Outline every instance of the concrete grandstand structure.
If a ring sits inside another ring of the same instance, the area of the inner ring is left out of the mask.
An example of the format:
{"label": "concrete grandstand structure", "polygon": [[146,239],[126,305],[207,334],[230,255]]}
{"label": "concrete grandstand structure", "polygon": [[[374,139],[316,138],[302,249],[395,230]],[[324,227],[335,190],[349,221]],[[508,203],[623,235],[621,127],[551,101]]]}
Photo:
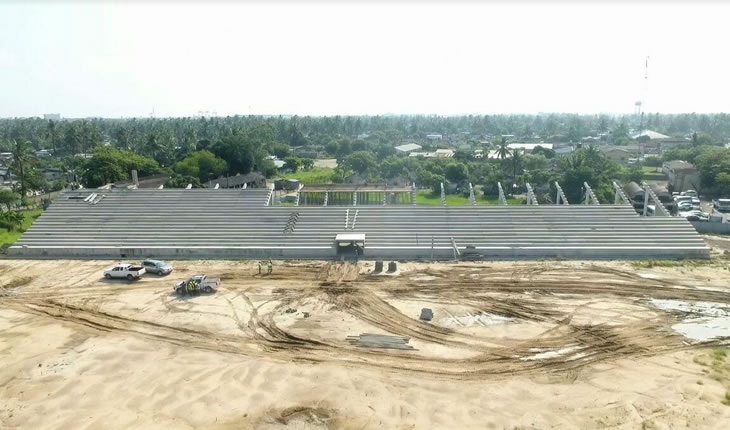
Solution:
{"label": "concrete grandstand structure", "polygon": [[364,242],[358,249],[358,256],[366,258],[419,259],[449,259],[468,248],[486,258],[707,258],[710,251],[687,220],[670,217],[639,217],[630,205],[398,206],[268,206],[272,192],[268,189],[137,190],[67,192],[60,196],[8,252],[17,257],[174,258],[285,258],[334,259],[346,255],[335,241],[337,234],[363,234]]}

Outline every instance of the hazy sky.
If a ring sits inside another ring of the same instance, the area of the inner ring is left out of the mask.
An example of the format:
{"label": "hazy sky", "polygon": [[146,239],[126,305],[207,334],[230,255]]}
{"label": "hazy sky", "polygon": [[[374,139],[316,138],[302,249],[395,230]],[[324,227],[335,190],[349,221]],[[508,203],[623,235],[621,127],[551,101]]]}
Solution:
{"label": "hazy sky", "polygon": [[[211,5],[189,2],[158,2],[152,5],[105,2],[99,6],[88,2],[72,3],[0,4],[0,117],[61,113],[65,117],[94,116],[148,116],[154,108],[155,116],[188,116],[205,110],[225,114],[310,114],[459,113],[632,112],[634,101],[644,97],[646,109],[653,112],[730,112],[730,56],[728,52],[728,8],[717,4],[660,6],[656,3],[581,6],[576,2],[542,5],[532,2],[505,3],[482,6],[467,2],[449,5],[444,2],[419,6],[414,2],[354,4],[276,2],[240,5],[224,2]],[[644,86],[644,57],[649,56],[648,85]]]}

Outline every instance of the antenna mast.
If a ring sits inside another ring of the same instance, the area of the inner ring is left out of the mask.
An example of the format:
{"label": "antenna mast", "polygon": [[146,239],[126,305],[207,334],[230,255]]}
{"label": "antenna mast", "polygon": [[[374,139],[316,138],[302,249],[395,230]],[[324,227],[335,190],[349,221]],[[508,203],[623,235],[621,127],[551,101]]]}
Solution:
{"label": "antenna mast", "polygon": [[642,92],[641,100],[636,103],[638,109],[638,113],[640,118],[639,131],[639,139],[641,139],[639,143],[640,153],[640,158],[643,159],[645,154],[644,153],[644,143],[642,138],[642,134],[644,130],[643,127],[644,110],[642,110],[642,105],[645,104],[645,100],[647,96],[648,80],[648,66],[649,56],[647,56],[645,60],[644,81],[643,85]]}

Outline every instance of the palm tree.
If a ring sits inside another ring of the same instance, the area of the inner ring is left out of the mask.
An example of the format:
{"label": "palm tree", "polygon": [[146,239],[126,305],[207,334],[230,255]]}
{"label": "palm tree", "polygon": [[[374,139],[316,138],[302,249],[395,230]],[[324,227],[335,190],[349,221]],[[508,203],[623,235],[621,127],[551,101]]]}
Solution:
{"label": "palm tree", "polygon": [[508,147],[507,140],[505,137],[501,137],[501,140],[498,147],[497,153],[500,159],[502,160],[506,159],[509,154],[510,154],[510,151]]}
{"label": "palm tree", "polygon": [[12,167],[17,171],[21,190],[21,197],[25,199],[27,190],[26,177],[27,168],[32,160],[34,155],[29,141],[22,138],[13,140],[13,144],[11,148],[11,152],[13,156]]}
{"label": "palm tree", "polygon": [[520,151],[515,149],[512,153],[511,162],[513,170],[513,180],[516,180],[517,172],[517,170],[521,167],[522,161],[522,157],[520,153]]}
{"label": "palm tree", "polygon": [[56,123],[51,119],[48,124],[47,137],[50,141],[53,155],[56,156],[57,143],[59,136],[59,131],[57,127],[56,128]]}
{"label": "palm tree", "polygon": [[586,155],[589,160],[594,160],[598,158],[602,155],[597,145],[593,144],[590,144],[586,150]]}

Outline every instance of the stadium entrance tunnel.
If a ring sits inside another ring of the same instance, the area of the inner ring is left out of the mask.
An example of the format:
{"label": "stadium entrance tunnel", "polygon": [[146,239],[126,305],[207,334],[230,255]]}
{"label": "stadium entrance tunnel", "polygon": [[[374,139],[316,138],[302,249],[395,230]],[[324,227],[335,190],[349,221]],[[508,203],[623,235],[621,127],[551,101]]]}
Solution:
{"label": "stadium entrance tunnel", "polygon": [[336,242],[337,256],[353,256],[358,257],[364,255],[365,247],[365,234],[359,233],[341,233],[336,235],[335,242]]}

